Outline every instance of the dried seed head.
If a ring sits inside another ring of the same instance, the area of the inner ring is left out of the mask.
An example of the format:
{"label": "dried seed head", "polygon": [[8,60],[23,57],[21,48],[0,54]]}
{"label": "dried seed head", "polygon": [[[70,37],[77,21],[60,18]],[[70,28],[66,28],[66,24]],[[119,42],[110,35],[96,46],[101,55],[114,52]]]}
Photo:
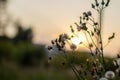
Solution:
{"label": "dried seed head", "polygon": [[115,77],[115,73],[112,71],[108,71],[105,73],[105,77],[109,79],[113,79]]}
{"label": "dried seed head", "polygon": [[58,41],[58,39],[55,39],[56,44]]}
{"label": "dried seed head", "polygon": [[77,30],[79,31],[83,28],[75,22],[74,24],[77,26]]}
{"label": "dried seed head", "polygon": [[94,7],[95,9],[95,5],[93,4],[91,4],[93,9]]}
{"label": "dried seed head", "polygon": [[88,16],[91,16],[92,15],[91,11],[89,11],[87,12]]}
{"label": "dried seed head", "polygon": [[120,58],[120,55],[118,54],[117,53],[117,58]]}
{"label": "dried seed head", "polygon": [[86,17],[88,17],[88,14],[85,12],[82,14]]}
{"label": "dried seed head", "polygon": [[74,34],[74,30],[72,26],[70,26],[72,34],[73,32]]}
{"label": "dried seed head", "polygon": [[82,27],[80,26],[78,26],[77,29],[79,31],[81,31]]}
{"label": "dried seed head", "polygon": [[89,45],[89,48],[92,48],[93,46],[93,44],[91,42]]}
{"label": "dried seed head", "polygon": [[60,35],[59,36],[58,42],[59,40],[59,42],[63,42],[67,39],[69,38],[67,34],[65,33]]}
{"label": "dried seed head", "polygon": [[74,50],[78,47],[74,44],[71,44],[70,47],[73,51]]}
{"label": "dried seed head", "polygon": [[102,0],[101,5],[104,5],[105,4],[104,0]]}
{"label": "dried seed head", "polygon": [[99,24],[97,23],[96,21],[94,24],[95,26]]}
{"label": "dried seed head", "polygon": [[91,30],[91,35],[94,36],[94,34]]}
{"label": "dried seed head", "polygon": [[95,3],[98,8],[99,4],[97,0],[95,0]]}
{"label": "dried seed head", "polygon": [[51,41],[51,42],[54,46],[54,41],[52,40]]}
{"label": "dried seed head", "polygon": [[48,50],[51,50],[53,48],[50,46],[48,46]]}

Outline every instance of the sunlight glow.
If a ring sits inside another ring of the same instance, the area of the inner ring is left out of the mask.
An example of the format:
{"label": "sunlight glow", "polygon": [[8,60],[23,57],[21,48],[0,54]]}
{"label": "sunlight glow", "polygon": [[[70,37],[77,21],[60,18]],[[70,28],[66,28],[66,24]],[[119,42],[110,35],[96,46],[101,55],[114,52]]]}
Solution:
{"label": "sunlight glow", "polygon": [[80,41],[81,42],[79,38],[75,37],[74,36],[71,40],[73,44],[78,45],[79,45]]}
{"label": "sunlight glow", "polygon": [[83,42],[85,44],[87,44],[86,38],[84,32],[83,34],[82,32],[78,34],[79,37],[82,43]]}
{"label": "sunlight glow", "polygon": [[86,39],[84,35],[85,34],[80,33],[79,32],[78,37],[73,37],[71,40],[72,43],[76,45],[79,45],[81,42],[85,44],[87,43]]}

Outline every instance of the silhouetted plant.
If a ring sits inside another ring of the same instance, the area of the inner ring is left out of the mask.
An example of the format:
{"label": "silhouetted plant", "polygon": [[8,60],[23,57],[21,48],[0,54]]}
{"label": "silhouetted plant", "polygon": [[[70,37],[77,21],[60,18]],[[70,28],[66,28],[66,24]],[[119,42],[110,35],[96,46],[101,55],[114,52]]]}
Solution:
{"label": "silhouetted plant", "polygon": [[[94,18],[91,11],[84,12],[80,19],[79,23],[75,22],[76,28],[72,26],[70,26],[71,31],[73,35],[72,36],[68,36],[66,33],[58,35],[60,36],[54,40],[51,41],[52,45],[53,46],[48,46],[48,50],[53,54],[60,55],[64,57],[64,61],[61,63],[64,65],[68,63],[69,63],[70,64],[71,68],[75,74],[78,80],[111,80],[118,79],[114,76],[120,76],[120,58],[119,54],[116,60],[115,58],[115,60],[108,63],[105,58],[104,53],[104,46],[102,36],[102,18],[103,10],[109,5],[110,1],[111,0],[95,0],[95,2],[91,4],[93,9],[96,10],[99,16],[99,19],[98,23]],[[86,57],[86,63],[82,63],[79,65],[77,65],[73,63],[68,61],[68,53],[66,51],[66,43],[68,43],[73,53],[73,55],[76,55],[75,52],[78,46],[83,44],[87,49],[89,49],[91,56],[90,55],[87,59]],[[77,37],[79,41],[80,38],[79,35],[80,32],[83,33],[87,43],[85,43],[82,41],[77,45],[72,42],[72,38]],[[115,37],[115,33],[113,33],[112,36],[108,37],[108,41],[107,45],[109,44],[111,40]],[[106,66],[110,63],[113,64],[114,61],[114,69],[110,70],[112,69],[108,66]],[[52,58],[53,57],[48,58],[51,60]],[[117,73],[116,71],[117,69]],[[59,53],[61,54],[58,54]]]}
{"label": "silhouetted plant", "polygon": [[18,23],[17,22],[16,28],[17,26],[18,31],[16,35],[13,39],[13,40],[15,43],[24,42],[28,42],[32,43],[33,33],[31,28],[29,28],[25,30],[24,30],[22,25]]}

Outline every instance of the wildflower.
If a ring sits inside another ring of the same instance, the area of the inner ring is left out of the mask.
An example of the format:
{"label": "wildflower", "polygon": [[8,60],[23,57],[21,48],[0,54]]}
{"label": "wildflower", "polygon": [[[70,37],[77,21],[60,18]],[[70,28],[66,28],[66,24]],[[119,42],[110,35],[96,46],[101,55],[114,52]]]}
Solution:
{"label": "wildflower", "polygon": [[95,5],[93,4],[91,4],[93,9],[94,7],[95,9]]}
{"label": "wildflower", "polygon": [[114,38],[115,37],[115,33],[113,33],[112,36],[111,36],[107,39],[110,40]]}
{"label": "wildflower", "polygon": [[51,42],[54,46],[54,41],[52,40],[51,41]]}
{"label": "wildflower", "polygon": [[89,48],[92,48],[93,46],[93,44],[91,42],[89,45]]}
{"label": "wildflower", "polygon": [[74,44],[71,44],[70,47],[73,51],[74,50],[78,47]]}
{"label": "wildflower", "polygon": [[48,50],[51,50],[53,48],[50,46],[48,46]]}
{"label": "wildflower", "polygon": [[94,36],[94,34],[91,30],[91,35]]}
{"label": "wildflower", "polygon": [[107,80],[109,79],[103,77],[98,80]]}
{"label": "wildflower", "polygon": [[79,31],[83,28],[76,23],[76,22],[74,24],[77,26],[77,30]]}
{"label": "wildflower", "polygon": [[98,1],[96,0],[95,1],[97,8],[99,5]]}
{"label": "wildflower", "polygon": [[85,12],[83,13],[84,17],[88,17],[88,14]]}
{"label": "wildflower", "polygon": [[92,15],[91,11],[89,11],[87,12],[88,16],[91,16]]}
{"label": "wildflower", "polygon": [[118,66],[120,66],[120,58],[118,58],[117,61]]}
{"label": "wildflower", "polygon": [[86,27],[86,23],[83,23],[82,25],[82,29],[86,31],[87,31],[88,28]]}
{"label": "wildflower", "polygon": [[94,28],[94,32],[98,31],[96,30],[98,29]]}
{"label": "wildflower", "polygon": [[56,46],[59,51],[61,50],[61,45],[58,43],[56,43]]}
{"label": "wildflower", "polygon": [[105,73],[105,77],[109,79],[111,79],[115,77],[115,73],[112,71],[108,71]]}
{"label": "wildflower", "polygon": [[97,34],[99,37],[100,33],[100,30],[97,30]]}
{"label": "wildflower", "polygon": [[96,23],[95,21],[94,25],[98,25],[97,21]]}
{"label": "wildflower", "polygon": [[77,26],[77,30],[79,31],[83,28],[81,26]]}
{"label": "wildflower", "polygon": [[64,42],[67,38],[68,40],[68,36],[65,32],[64,34],[61,34],[59,38],[60,43],[61,41]]}
{"label": "wildflower", "polygon": [[74,30],[72,26],[70,26],[72,34],[73,32],[74,34]]}
{"label": "wildflower", "polygon": [[68,39],[68,36],[65,32],[63,35],[65,39]]}
{"label": "wildflower", "polygon": [[53,45],[52,49],[54,50],[52,51],[58,52],[58,45]]}
{"label": "wildflower", "polygon": [[80,15],[80,24],[82,24],[82,17]]}
{"label": "wildflower", "polygon": [[104,0],[102,0],[101,5],[104,5],[105,4]]}
{"label": "wildflower", "polygon": [[55,39],[56,44],[58,41],[58,39]]}

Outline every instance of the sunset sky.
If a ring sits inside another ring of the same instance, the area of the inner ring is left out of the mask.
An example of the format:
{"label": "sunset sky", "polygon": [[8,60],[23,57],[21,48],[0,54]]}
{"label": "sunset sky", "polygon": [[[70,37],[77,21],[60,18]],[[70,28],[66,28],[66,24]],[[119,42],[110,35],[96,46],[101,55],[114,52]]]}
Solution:
{"label": "sunset sky", "polygon": [[[69,27],[70,25],[74,25],[74,22],[79,22],[79,18],[82,13],[86,11],[92,11],[94,16],[97,17],[97,12],[92,9],[91,6],[91,2],[95,0],[10,0],[9,3],[8,8],[9,12],[15,19],[19,19],[25,25],[30,25],[34,26],[32,28],[34,32],[34,39],[33,39],[35,43],[49,44],[51,39],[53,39],[58,36],[59,33],[69,33],[70,29]],[[110,5],[105,11],[104,14],[104,33],[103,31],[104,37],[104,42],[106,42],[108,37],[114,32],[116,33],[116,38],[111,42],[109,46],[105,48],[105,51],[110,54],[115,54],[119,52],[120,52],[120,42],[119,44],[120,38],[120,0],[111,0]]]}

